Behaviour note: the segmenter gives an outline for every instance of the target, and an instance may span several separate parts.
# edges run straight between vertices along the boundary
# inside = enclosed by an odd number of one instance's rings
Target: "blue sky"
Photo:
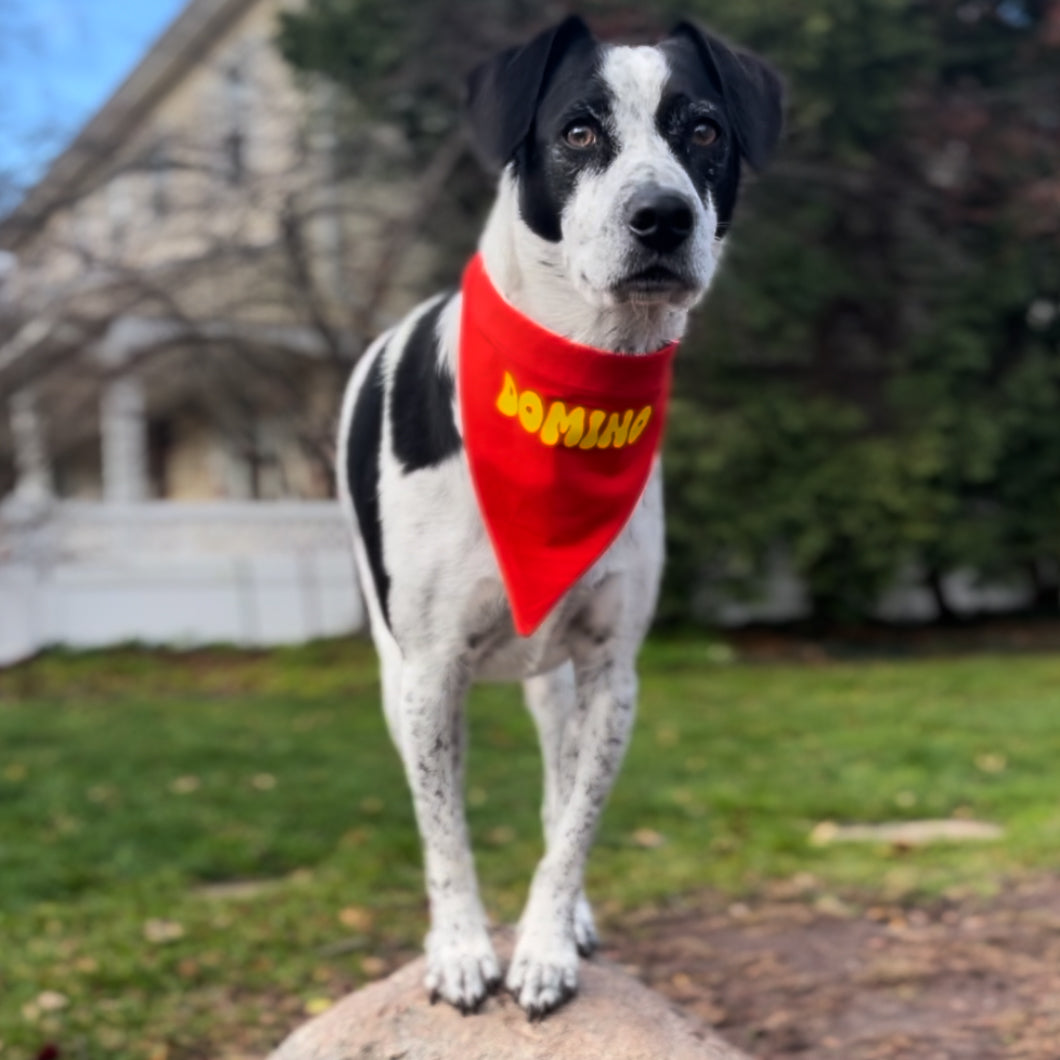
[[[3,72],[0,100],[0,170],[23,186],[37,178],[49,159],[70,140],[133,68],[147,49],[182,9],[188,0],[0,0],[0,68]]]

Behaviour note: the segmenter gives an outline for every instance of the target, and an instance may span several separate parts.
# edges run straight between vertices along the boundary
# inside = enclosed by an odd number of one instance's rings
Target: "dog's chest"
[[[530,637],[516,637],[498,565],[477,502],[464,449],[454,377],[459,339],[459,298],[436,300],[410,319],[379,352],[383,410],[378,485],[381,568],[387,572],[386,599],[390,630],[404,653],[428,652],[464,658],[475,677],[486,680],[517,680],[553,669],[585,644],[611,635],[638,641],[646,629],[655,603],[663,553],[663,527],[660,478],[657,467],[625,528]]]
[[[391,615],[395,639],[412,650],[438,650],[449,657],[462,656],[477,680],[518,680],[554,669],[582,649],[612,636],[637,642],[644,634],[654,608],[663,557],[663,526],[660,475],[657,468],[627,526],[607,551],[570,590],[532,636],[516,636],[500,572],[479,513],[464,456],[460,453],[439,467],[393,480],[383,494],[387,498],[384,539],[391,579]]]
[[[502,585],[499,580],[479,583],[479,601],[473,601],[467,617],[472,633],[466,638],[468,662],[475,680],[504,681],[519,680],[550,671],[570,659],[587,653],[595,645],[613,636],[622,627],[618,620],[627,584],[623,573],[602,561],[570,591],[538,629],[529,637],[515,636]]]

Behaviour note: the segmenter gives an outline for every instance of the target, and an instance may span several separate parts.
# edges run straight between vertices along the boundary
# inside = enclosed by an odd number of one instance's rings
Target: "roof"
[[[14,250],[35,233],[55,209],[75,195],[93,175],[113,157],[115,144],[123,142],[182,77],[199,62],[212,43],[259,0],[191,0],[158,39],[120,86],[88,122],[72,142],[52,163],[44,176],[0,223],[0,248]]]

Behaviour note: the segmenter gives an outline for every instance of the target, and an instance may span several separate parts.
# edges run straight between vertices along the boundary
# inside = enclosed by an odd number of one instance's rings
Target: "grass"
[[[52,1042],[68,1057],[167,1060],[264,1054],[295,1021],[382,970],[378,955],[393,959],[416,948],[426,925],[416,834],[404,781],[380,716],[374,659],[367,645],[346,640],[260,656],[221,651],[170,656],[135,650],[82,655],[53,654],[0,675],[0,1060],[33,1058]],[[1012,656],[813,666],[722,664],[704,641],[652,642],[644,653],[639,727],[591,860],[590,889],[604,915],[704,886],[744,894],[771,881],[812,872],[820,888],[889,896],[989,887],[1008,874],[1060,865],[1056,762],[1060,756],[1060,656]],[[485,687],[472,698],[469,812],[486,902],[499,920],[516,918],[540,847],[537,806],[541,767],[532,731],[515,688]],[[955,815],[995,820],[1007,828],[1001,842],[904,852],[873,846],[813,847],[807,835],[822,820],[863,821]]]

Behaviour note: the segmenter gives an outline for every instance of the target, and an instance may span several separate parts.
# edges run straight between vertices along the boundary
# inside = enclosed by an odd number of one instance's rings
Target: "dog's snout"
[[[630,231],[643,246],[660,253],[669,253],[681,245],[692,232],[695,219],[692,206],[684,196],[656,185],[649,185],[638,190],[630,201],[627,214],[627,224]]]

